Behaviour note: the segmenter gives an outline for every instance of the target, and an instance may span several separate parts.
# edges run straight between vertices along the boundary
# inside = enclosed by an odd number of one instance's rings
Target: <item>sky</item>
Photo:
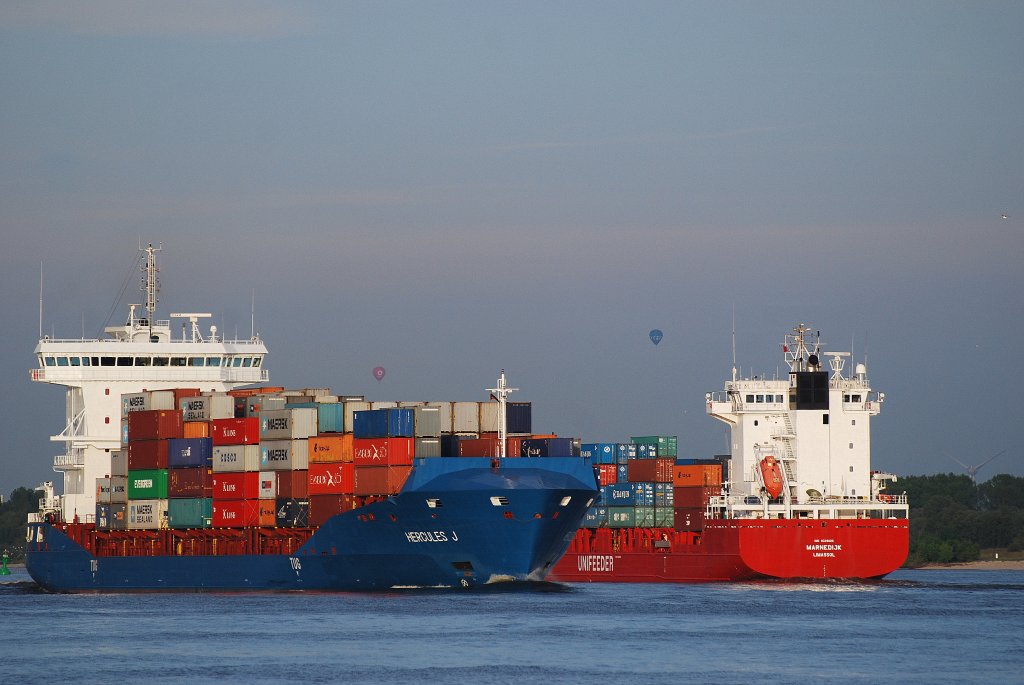
[[[39,329],[40,269],[43,273],[43,330],[59,337],[97,337],[104,325],[121,324],[136,294],[138,244],[162,244],[159,318],[173,311],[211,311],[225,334],[248,337],[252,319],[270,351],[266,364],[274,385],[323,388],[376,400],[484,400],[503,368],[520,401],[533,401],[534,429],[598,443],[649,434],[678,435],[681,456],[704,457],[727,451],[725,426],[704,414],[704,393],[722,389],[735,355],[742,374],[774,374],[782,367],[781,338],[798,322],[820,330],[826,349],[851,352],[887,400],[872,424],[873,467],[904,475],[955,472],[1003,452],[978,475],[1024,474],[1015,389],[1023,386],[1024,266],[1024,4],[1012,2],[232,2],[99,0],[87,3],[0,1],[0,341],[7,352],[0,357],[0,494],[49,479],[65,419],[63,388],[29,381]],[[665,332],[657,347],[647,337],[652,327]]]

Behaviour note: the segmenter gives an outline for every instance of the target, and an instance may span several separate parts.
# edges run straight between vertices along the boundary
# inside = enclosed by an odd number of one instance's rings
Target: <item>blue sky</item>
[[[0,300],[3,322],[0,493],[52,477],[52,435],[63,428],[63,390],[28,381],[38,329],[39,267],[44,269],[44,330],[63,336],[96,335],[106,321],[141,242],[163,242],[161,311],[215,311],[225,333],[247,333],[254,290],[257,328],[269,346],[271,381],[286,386],[323,386],[376,399],[483,399],[501,367],[534,407],[537,428],[599,442],[652,433],[676,434],[687,457],[724,451],[724,428],[703,414],[704,393],[719,389],[729,373],[734,310],[739,364],[748,373],[774,373],[781,365],[781,336],[800,321],[818,328],[830,349],[852,350],[888,401],[872,425],[875,467],[906,474],[947,472],[1007,450],[980,474],[1024,473],[1014,387],[1021,387],[1024,258],[1024,5],[1009,2],[797,3],[111,2],[7,2],[0,5]],[[656,349],[646,335],[655,326],[666,334]],[[378,364],[389,370],[379,385],[370,372]]]

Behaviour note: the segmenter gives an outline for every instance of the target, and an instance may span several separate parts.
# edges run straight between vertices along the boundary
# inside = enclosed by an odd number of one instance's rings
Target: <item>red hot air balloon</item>
[[[386,372],[384,367],[379,366],[374,368],[372,372],[375,379],[379,382],[384,378]]]

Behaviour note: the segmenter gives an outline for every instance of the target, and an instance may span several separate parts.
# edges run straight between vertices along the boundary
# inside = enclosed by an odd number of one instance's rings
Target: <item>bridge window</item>
[[[242,365],[244,368],[248,368],[252,366],[251,365],[252,359],[249,357],[244,357],[242,361]]]
[[[71,356],[70,361],[71,366],[75,367],[80,366],[81,362],[80,358],[78,357],[72,357]]]
[[[242,361],[240,357],[234,357],[232,360],[231,366],[234,367],[240,367],[242,362]]]
[[[775,396],[775,399],[776,403],[783,403],[783,395],[780,394]]]
[[[55,357],[46,357],[45,360],[45,366],[54,366],[56,365],[56,361]]]
[[[829,422],[829,415],[825,413],[822,417],[822,421],[823,425],[827,425]]]
[[[220,367],[221,360],[219,357],[206,357],[206,366],[211,367]]]
[[[59,367],[66,367],[69,365],[68,360],[66,357],[57,357],[56,359],[58,368]]]
[[[753,403],[754,401],[754,396],[753,394],[750,394],[746,395],[746,402],[749,403]]]
[[[205,358],[201,357],[190,357],[188,360],[188,365],[193,367],[197,367],[204,366]]]
[[[118,357],[116,363],[117,367],[132,366],[133,362],[133,357]]]
[[[115,366],[115,357],[100,357],[101,366]]]
[[[181,367],[186,366],[186,357],[171,357],[170,360],[170,366],[175,367]]]
[[[151,366],[151,358],[147,357],[135,357],[135,366]]]
[[[764,403],[764,395],[756,395],[756,403]]]
[[[154,366],[161,367],[166,367],[169,363],[169,359],[166,357],[154,357],[152,361]]]
[[[252,366],[255,368],[255,367],[259,367],[261,364],[262,358],[260,357],[254,357]]]

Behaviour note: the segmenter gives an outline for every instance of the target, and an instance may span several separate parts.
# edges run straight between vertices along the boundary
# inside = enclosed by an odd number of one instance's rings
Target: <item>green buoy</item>
[[[9,558],[9,554],[5,551],[0,559],[2,561],[2,565],[0,565],[0,575],[10,575],[11,573],[7,566]]]

